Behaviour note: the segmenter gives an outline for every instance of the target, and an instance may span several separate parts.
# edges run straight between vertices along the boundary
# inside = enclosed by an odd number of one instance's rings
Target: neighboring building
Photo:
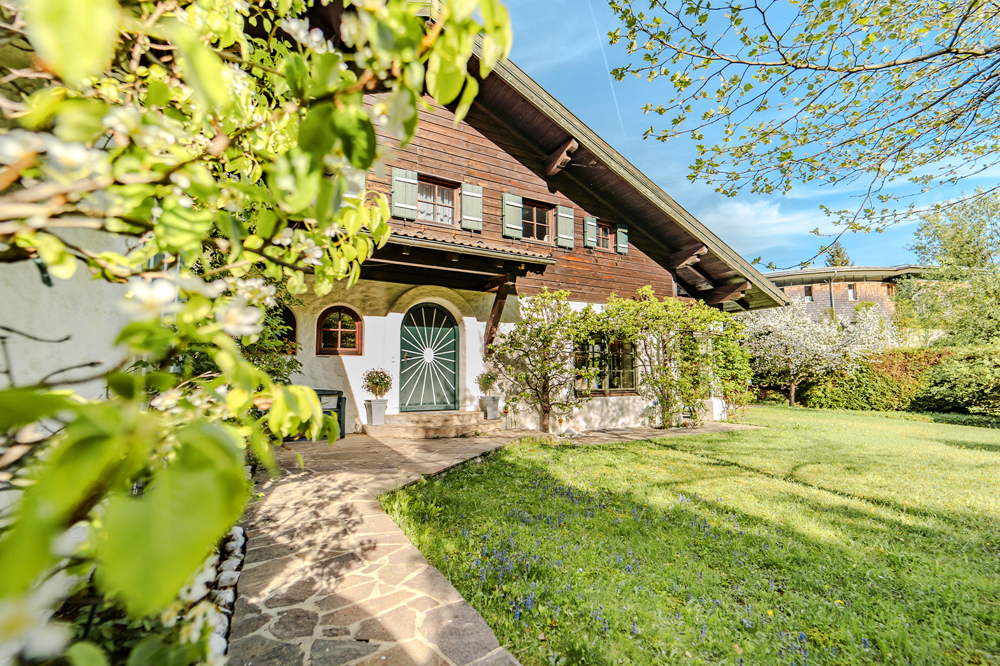
[[[828,317],[834,311],[845,321],[852,322],[859,303],[870,302],[877,304],[885,321],[891,321],[895,313],[896,282],[902,278],[920,275],[929,269],[925,266],[907,264],[891,267],[860,267],[854,266],[824,267],[774,272],[765,274],[788,298],[803,297],[808,303],[807,310],[815,322]]]
[[[568,289],[575,307],[604,303],[610,294],[629,295],[650,284],[659,296],[690,296],[731,312],[780,306],[788,301],[782,292],[513,64],[502,62],[484,82],[468,117],[456,126],[452,111],[433,104],[421,111],[418,136],[406,148],[388,134],[380,134],[385,168],[367,175],[367,190],[385,194],[392,202],[394,233],[388,244],[363,264],[360,281],[349,290],[343,282],[322,298],[310,291],[285,317],[294,327],[303,374],[294,380],[317,388],[345,391],[347,431],[358,431],[364,420],[362,373],[369,368],[384,367],[394,377],[387,413],[478,410],[479,391],[474,378],[482,371],[488,343],[519,318],[519,299],[548,290]],[[121,351],[99,346],[109,331],[127,321],[119,306],[125,288],[96,282],[82,274],[48,289],[26,264],[0,294],[0,310],[12,315],[8,324],[55,339],[71,333],[74,339],[64,347],[10,338],[19,382],[29,382],[64,364],[67,356],[115,363]],[[619,344],[590,346],[587,361],[604,367],[594,399],[563,421],[563,428],[589,429],[640,425],[647,402],[636,394],[638,377],[632,352]],[[521,419],[520,426],[536,426],[537,415]],[[96,395],[102,386],[85,386],[84,393]]]

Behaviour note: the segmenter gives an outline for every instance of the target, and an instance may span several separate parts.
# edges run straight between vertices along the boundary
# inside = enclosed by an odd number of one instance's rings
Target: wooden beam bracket
[[[708,250],[706,246],[701,244],[695,244],[683,248],[671,254],[668,260],[667,265],[668,270],[675,270],[683,267],[687,267],[699,262],[702,256],[707,254]]]
[[[714,289],[697,292],[694,296],[709,305],[717,305],[731,300],[735,300],[742,297],[744,292],[751,288],[751,283],[747,281],[744,282],[721,286]]]
[[[553,177],[571,163],[572,155],[578,148],[580,144],[572,137],[546,159],[544,171],[546,177],[549,178]]]
[[[499,276],[499,278],[504,278],[503,282],[497,285],[496,290],[496,294],[491,312],[487,321],[484,342],[484,348],[487,356],[492,356],[491,344],[495,341],[503,311],[505,307],[507,297],[513,284],[509,276]]]

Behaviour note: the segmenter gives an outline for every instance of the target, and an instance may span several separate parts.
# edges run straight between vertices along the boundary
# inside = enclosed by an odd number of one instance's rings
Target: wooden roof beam
[[[751,288],[751,283],[748,281],[718,287],[714,289],[697,292],[693,296],[709,305],[717,305],[732,300],[743,297],[743,293]]]
[[[572,154],[578,149],[579,144],[574,138],[570,137],[570,139],[548,157],[545,162],[544,169],[545,178],[551,178],[557,174],[570,164],[572,158]]]
[[[684,247],[671,254],[667,262],[667,266],[668,270],[674,270],[679,268],[691,266],[700,261],[702,256],[708,253],[708,248],[704,245],[699,243]]]
[[[497,290],[504,285],[513,285],[516,278],[508,274],[502,274],[504,275],[499,275],[488,281],[483,287],[483,291],[488,292],[492,292]]]

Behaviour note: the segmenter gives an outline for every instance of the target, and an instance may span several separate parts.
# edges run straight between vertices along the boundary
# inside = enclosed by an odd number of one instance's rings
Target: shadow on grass
[[[662,469],[642,472],[640,464],[652,465],[636,447],[649,448],[650,442],[592,446],[518,447],[490,456],[484,464],[466,465],[439,479],[390,495],[384,503],[432,563],[444,572],[524,664],[565,663],[674,662],[691,655],[715,663],[736,663],[735,645],[754,663],[789,663],[807,649],[822,663],[884,662],[896,655],[915,663],[943,663],[941,655],[956,648],[1000,653],[1000,618],[996,558],[970,556],[988,535],[964,529],[969,525],[933,515],[934,527],[913,525],[862,509],[873,500],[791,479],[794,474],[776,475],[657,441],[654,445],[693,455],[698,462],[661,459]],[[828,540],[743,509],[738,501],[698,496],[689,487],[707,480],[735,485],[755,476],[793,485],[773,487],[765,500],[789,506],[807,518],[815,513],[850,537],[847,541]],[[618,474],[635,473],[623,489],[609,489],[608,466]],[[951,617],[949,623],[927,623],[927,617]],[[794,486],[805,486],[811,493],[796,492]],[[840,500],[862,502],[857,509]],[[404,494],[421,501],[399,501]]]

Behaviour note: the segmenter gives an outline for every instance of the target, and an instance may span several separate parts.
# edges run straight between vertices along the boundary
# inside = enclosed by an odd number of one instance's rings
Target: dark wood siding
[[[818,321],[829,316],[831,308],[844,320],[849,322],[853,321],[858,304],[865,302],[872,302],[877,304],[885,321],[890,322],[895,313],[895,302],[890,293],[891,283],[870,281],[853,283],[841,282],[834,282],[831,302],[831,286],[829,282],[818,282],[810,285],[796,285],[781,287],[789,298],[803,298],[806,286],[812,286],[813,301],[807,304],[807,311],[813,320]],[[855,284],[855,299],[850,301],[848,284]]]
[[[391,167],[407,168],[422,175],[457,183],[468,183],[483,186],[483,232],[466,231],[454,226],[393,220],[396,229],[420,229],[441,237],[477,237],[493,246],[526,249],[553,257],[558,261],[541,275],[530,274],[517,280],[517,293],[531,295],[546,287],[550,290],[564,289],[570,291],[574,300],[603,303],[611,293],[630,295],[645,285],[651,285],[659,296],[676,296],[672,276],[643,251],[644,236],[631,232],[628,255],[620,255],[612,251],[583,248],[583,216],[593,216],[604,222],[629,224],[629,220],[598,200],[586,188],[564,178],[547,181],[542,175],[545,156],[474,105],[465,121],[455,126],[453,113],[428,101],[432,109],[421,110],[418,135],[410,145],[400,149],[398,140],[385,133],[379,132],[379,141],[384,151],[385,172],[369,174],[367,189],[389,195],[391,191]],[[504,192],[553,206],[568,206],[574,208],[575,246],[573,250],[558,248],[554,245],[555,220],[551,218],[550,243],[505,239],[501,232],[502,196]]]

